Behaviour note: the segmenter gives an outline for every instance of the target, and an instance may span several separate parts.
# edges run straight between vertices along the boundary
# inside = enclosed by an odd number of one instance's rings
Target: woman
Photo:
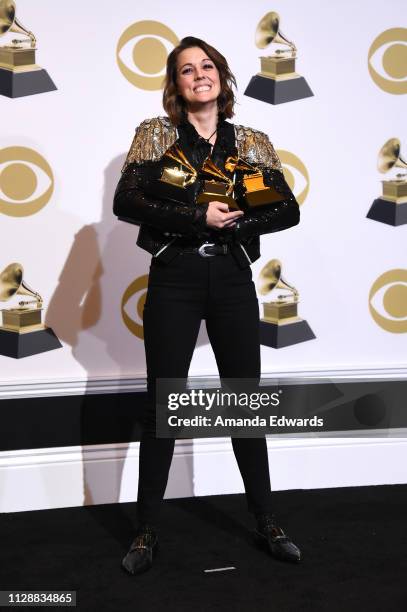
[[[272,145],[264,133],[227,122],[233,115],[235,80],[224,57],[214,48],[200,39],[187,36],[169,55],[162,103],[168,116],[144,121],[137,129],[114,197],[114,212],[122,220],[140,225],[137,244],[152,254],[147,295],[143,316],[149,408],[140,445],[139,481],[137,511],[139,529],[121,566],[131,574],[137,574],[150,568],[156,550],[160,508],[165,492],[175,439],[155,438],[155,378],[175,378],[186,379],[202,319],[206,320],[207,332],[217,361],[220,377],[260,379],[259,307],[249,264],[260,258],[259,235],[295,226],[299,221],[299,207],[283,177],[281,165]],[[227,203],[216,200],[196,205],[198,181],[190,181],[191,187],[180,189],[156,180],[171,163],[168,152],[175,144],[184,156],[188,177],[201,170],[204,161],[210,159],[223,174],[232,177],[232,169],[225,161],[230,157],[238,158],[262,170],[265,185],[273,185],[282,195],[279,204],[258,214],[228,209]],[[253,513],[257,522],[256,537],[275,558],[296,562],[300,560],[300,551],[276,524],[272,509],[269,471],[266,439],[262,438],[232,438],[232,445],[244,483],[249,511]]]

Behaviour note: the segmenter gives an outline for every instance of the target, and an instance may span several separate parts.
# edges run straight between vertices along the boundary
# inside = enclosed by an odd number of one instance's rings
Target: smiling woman
[[[186,380],[202,320],[206,321],[207,333],[214,352],[221,379],[252,380],[257,385],[261,374],[260,356],[259,305],[249,265],[260,257],[259,235],[288,228],[299,222],[299,207],[285,180],[278,157],[266,134],[253,129],[227,122],[234,114],[235,95],[232,88],[236,83],[225,58],[207,42],[188,36],[168,55],[162,104],[168,116],[144,120],[138,128],[124,165],[114,198],[114,211],[120,219],[140,226],[137,244],[152,254],[147,294],[143,312],[144,343],[146,352],[148,405],[140,447],[138,496],[137,500],[138,532],[121,564],[128,573],[137,574],[150,568],[157,545],[157,528],[175,443],[175,438],[157,437],[156,411],[166,408],[156,401],[156,382],[160,379]],[[232,439],[232,445],[245,487],[248,507],[257,520],[257,537],[276,558],[297,562],[300,558],[300,551],[276,524],[272,508],[266,437],[238,437]],[[260,215],[250,211],[244,199],[242,178],[236,171],[238,161],[255,170],[257,183],[262,185],[263,198]],[[224,182],[207,180],[203,178],[208,169]],[[234,197],[222,192],[222,186],[233,191]]]
[[[221,90],[219,73],[213,61],[207,57],[204,51],[198,47],[194,47],[183,50],[177,58],[177,75],[178,95],[182,97],[189,105],[191,111],[199,109],[204,103],[207,109],[211,102],[215,107]]]
[[[178,125],[185,115],[186,104],[188,104],[191,115],[189,119],[193,118],[192,114],[204,110],[206,114],[211,115],[215,110],[215,117],[219,113],[225,120],[234,116],[233,109],[235,98],[232,87],[236,87],[236,81],[234,76],[231,72],[226,60],[217,50],[203,41],[192,37],[186,37],[181,42],[170,54],[167,61],[167,72],[164,86],[163,101],[163,106],[173,124]]]

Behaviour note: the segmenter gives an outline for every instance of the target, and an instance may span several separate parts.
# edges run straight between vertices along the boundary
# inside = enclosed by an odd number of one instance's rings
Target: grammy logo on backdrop
[[[281,348],[313,339],[315,336],[308,323],[298,316],[298,310],[299,294],[297,289],[290,285],[283,279],[281,262],[277,259],[273,259],[266,264],[260,272],[258,286],[259,291],[261,295],[267,295],[275,289],[282,289],[288,291],[287,295],[277,295],[277,299],[267,302],[263,302],[264,317],[260,319],[260,341],[262,345],[277,348]]]
[[[17,359],[62,347],[62,346],[52,329],[43,325],[41,319],[43,303],[41,296],[27,285],[23,279],[23,266],[18,263],[11,263],[0,273],[0,301],[7,301],[14,296],[21,295],[35,298],[28,301],[20,301],[17,307],[2,310],[2,326],[0,326],[0,354]]]
[[[407,172],[399,173],[392,179],[382,181],[382,197],[375,199],[367,215],[368,218],[394,226],[407,224]],[[398,168],[407,169],[407,162],[403,160],[400,154],[400,140],[396,138],[390,138],[383,146],[379,152],[378,159],[378,172],[385,173],[393,168]]]
[[[261,63],[261,71],[252,77],[249,84],[244,93],[248,96],[274,105],[310,97],[314,95],[304,78],[294,71],[297,54],[296,46],[285,37],[279,29],[280,18],[277,12],[268,12],[260,21],[256,29],[255,42],[258,48],[263,49],[271,43],[282,45],[289,48],[282,49],[278,47],[272,55],[260,57]]]
[[[9,33],[15,33],[29,37],[22,39],[13,39],[10,44],[0,45],[0,94],[10,98],[16,98],[56,90],[56,87],[46,71],[35,63],[36,39],[33,33],[25,28],[16,18],[16,6],[14,0],[0,0],[0,36]]]

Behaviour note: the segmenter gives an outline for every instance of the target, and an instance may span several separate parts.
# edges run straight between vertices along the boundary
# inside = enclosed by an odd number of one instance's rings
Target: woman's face
[[[183,50],[178,56],[177,61],[177,86],[179,95],[181,95],[190,109],[198,104],[209,103],[217,100],[221,90],[219,73],[214,63],[200,47],[192,47]]]

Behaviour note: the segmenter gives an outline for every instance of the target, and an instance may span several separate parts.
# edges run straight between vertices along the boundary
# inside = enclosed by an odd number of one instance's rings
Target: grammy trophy
[[[13,33],[27,36],[22,39],[14,39],[0,46],[0,94],[10,98],[16,98],[56,90],[56,87],[46,70],[37,65],[35,57],[36,47],[36,37],[20,23],[16,17],[16,3],[12,0],[0,0],[0,36]]]
[[[227,204],[230,210],[238,210],[240,209],[236,201],[233,196],[233,187],[234,189],[233,179],[229,177],[216,166],[209,156],[204,162],[200,171],[200,178],[202,179],[201,190],[196,199],[197,204],[210,202],[216,200]],[[207,179],[208,176],[216,178]]]
[[[2,326],[0,326],[0,354],[17,359],[62,347],[60,342],[51,328],[44,326],[41,321],[43,302],[41,296],[27,285],[23,278],[23,266],[18,263],[11,263],[0,273],[0,301],[7,301],[15,296],[28,296],[33,299],[26,301],[20,301],[17,306],[2,310]]]
[[[258,48],[263,49],[272,43],[282,45],[289,48],[279,48],[269,56],[261,56],[261,71],[252,77],[249,84],[244,93],[248,96],[275,105],[314,96],[304,77],[295,72],[297,52],[295,45],[284,36],[280,30],[280,18],[277,12],[268,12],[260,21],[255,32],[255,43]]]
[[[263,174],[259,168],[243,159],[231,156],[226,159],[225,165],[225,169],[232,173],[239,172],[239,178],[234,177],[235,183],[235,192],[238,197],[239,204],[242,201],[242,206],[246,209],[253,209],[258,207],[262,207],[273,206],[277,203],[283,201],[285,196],[276,189],[273,185],[269,186],[264,184],[264,178]]]
[[[288,291],[286,295],[278,295],[277,299],[263,303],[264,316],[260,321],[260,340],[263,345],[275,348],[281,348],[316,338],[307,322],[298,316],[298,310],[299,294],[297,290],[283,279],[281,262],[277,259],[273,259],[266,264],[260,272],[258,286],[260,295],[266,295],[276,288]]]
[[[374,200],[368,213],[367,218],[391,225],[396,226],[407,224],[407,162],[403,160],[400,154],[400,140],[396,138],[390,138],[379,151],[378,160],[378,170],[382,173],[386,173],[393,168],[402,168],[405,172],[399,173],[393,178],[382,181],[382,196]]]

